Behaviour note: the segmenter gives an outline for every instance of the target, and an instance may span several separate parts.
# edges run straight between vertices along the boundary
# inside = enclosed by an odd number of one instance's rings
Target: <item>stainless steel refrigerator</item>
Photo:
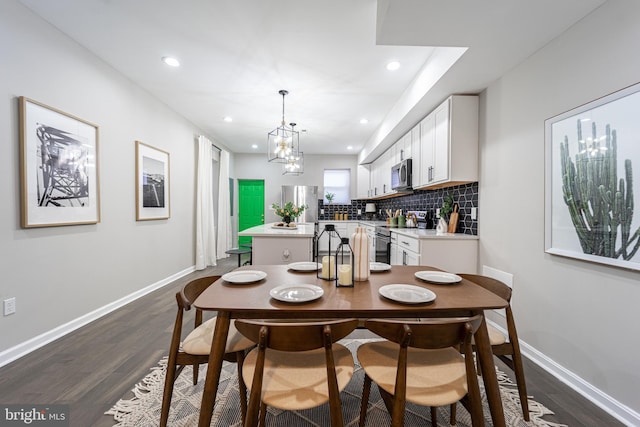
[[[281,206],[291,201],[297,206],[305,205],[307,206],[303,213],[295,221],[299,223],[313,223],[317,221],[318,215],[318,186],[305,186],[283,185],[282,187]]]

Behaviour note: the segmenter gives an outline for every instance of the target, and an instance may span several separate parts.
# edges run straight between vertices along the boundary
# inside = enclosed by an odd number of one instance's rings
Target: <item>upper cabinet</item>
[[[414,168],[414,176],[416,176],[416,167],[420,168],[414,181],[413,188],[440,188],[478,181],[478,96],[455,95],[448,98],[421,122],[420,161]]]
[[[371,197],[370,188],[370,165],[358,165],[356,173],[357,195],[357,199],[365,199]]]

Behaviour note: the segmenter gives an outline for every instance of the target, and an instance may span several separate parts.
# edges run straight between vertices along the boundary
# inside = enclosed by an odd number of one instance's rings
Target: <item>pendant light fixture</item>
[[[304,154],[300,151],[299,138],[298,136],[298,143],[297,147],[293,145],[294,143],[292,142],[292,152],[286,156],[287,161],[284,165],[283,170],[283,175],[299,175],[303,174],[304,170]],[[296,123],[290,123],[291,128],[294,133],[296,124]]]
[[[298,156],[298,151],[293,148],[298,145],[299,139],[299,133],[292,128],[285,125],[285,104],[284,100],[289,91],[281,89],[278,93],[282,96],[282,118],[280,126],[279,126],[268,134],[268,161],[278,163],[288,163],[288,157],[292,155]]]

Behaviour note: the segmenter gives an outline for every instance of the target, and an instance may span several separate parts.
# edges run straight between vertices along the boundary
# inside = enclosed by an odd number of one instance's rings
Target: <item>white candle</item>
[[[342,264],[338,266],[338,285],[351,285],[352,283],[352,270],[351,265],[347,264]]]
[[[324,256],[322,260],[322,266],[321,277],[328,279],[330,279],[334,277],[335,265],[335,256]]]

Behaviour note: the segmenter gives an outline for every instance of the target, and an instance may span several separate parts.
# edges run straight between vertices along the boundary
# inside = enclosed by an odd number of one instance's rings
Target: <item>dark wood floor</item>
[[[0,369],[0,404],[50,404],[61,403],[70,405],[72,427],[110,426],[114,424],[113,418],[104,414],[117,400],[125,396],[131,396],[130,391],[167,352],[175,315],[175,292],[186,282],[196,277],[219,274],[229,271],[236,266],[237,259],[233,257],[221,261],[217,267],[193,273],[122,308]],[[556,416],[546,416],[547,420],[574,426],[619,426],[623,425],[531,362],[525,360],[528,391],[534,398],[555,412]],[[504,372],[511,373],[497,358],[496,363]]]

